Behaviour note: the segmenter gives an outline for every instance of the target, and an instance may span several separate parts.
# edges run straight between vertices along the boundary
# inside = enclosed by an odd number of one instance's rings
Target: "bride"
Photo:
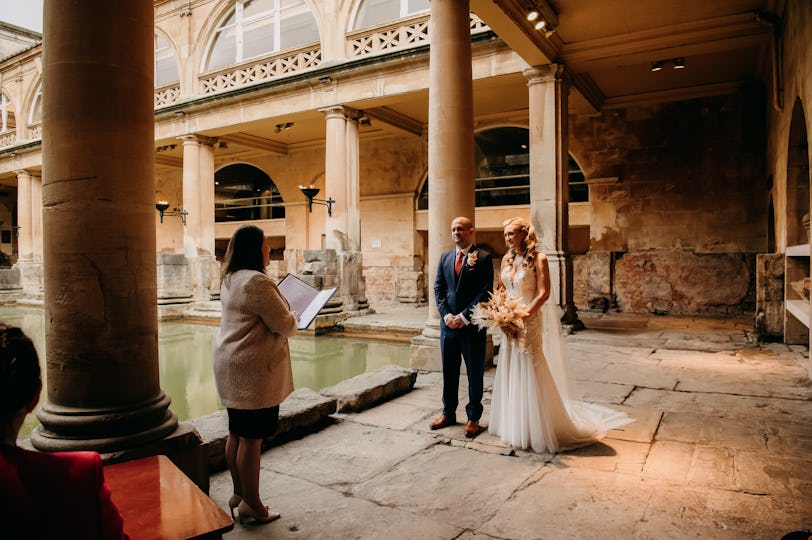
[[[523,329],[503,327],[505,334],[500,347],[491,403],[489,431],[514,447],[542,452],[557,452],[592,444],[604,436],[607,431],[635,421],[625,414],[602,406],[580,401],[570,387],[572,379],[569,373],[567,353],[562,338],[556,301],[549,301],[551,294],[550,275],[546,254],[536,251],[536,233],[528,220],[516,217],[504,222],[504,236],[508,251],[502,260],[500,280],[508,295],[523,302],[528,313],[523,319]]]

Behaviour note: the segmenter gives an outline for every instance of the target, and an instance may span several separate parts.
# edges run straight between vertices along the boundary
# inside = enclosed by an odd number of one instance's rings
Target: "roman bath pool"
[[[159,323],[159,360],[161,388],[172,398],[171,408],[181,421],[205,415],[221,408],[215,389],[212,365],[212,352],[217,326],[184,322],[168,321]],[[391,364],[409,368],[409,343],[338,336],[323,336],[301,335],[289,339],[295,388],[307,387],[317,391],[362,373]],[[0,306],[0,320],[8,324],[21,327],[34,343],[39,355],[44,380],[46,376],[45,363],[44,311],[34,308]],[[28,415],[19,436],[26,436],[38,423],[34,415]],[[47,398],[44,389],[41,402]]]

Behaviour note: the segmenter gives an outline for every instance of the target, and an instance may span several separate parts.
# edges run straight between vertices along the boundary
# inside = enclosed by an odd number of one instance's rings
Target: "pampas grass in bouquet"
[[[524,329],[524,323],[523,318],[529,314],[527,307],[518,299],[508,295],[505,289],[500,288],[490,294],[490,300],[475,305],[472,311],[472,323],[481,328],[499,329],[509,336],[517,337]]]

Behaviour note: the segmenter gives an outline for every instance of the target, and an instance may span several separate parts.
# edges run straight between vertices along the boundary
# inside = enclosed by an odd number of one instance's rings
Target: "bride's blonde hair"
[[[525,268],[529,268],[533,266],[535,262],[537,237],[534,229],[532,225],[527,219],[519,217],[514,217],[503,222],[503,229],[512,226],[518,231],[522,231],[526,233],[523,243],[524,253],[523,252],[524,259],[521,265]],[[513,263],[517,254],[512,246],[506,255],[510,264],[514,264]]]

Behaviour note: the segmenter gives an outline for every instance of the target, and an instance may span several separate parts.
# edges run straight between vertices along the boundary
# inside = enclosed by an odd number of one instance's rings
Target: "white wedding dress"
[[[524,337],[518,340],[503,334],[500,347],[490,409],[489,432],[514,447],[524,449],[530,448],[538,452],[557,452],[592,444],[604,436],[607,431],[635,421],[625,414],[606,407],[581,401],[572,390],[572,378],[569,373],[568,356],[561,334],[557,303],[552,295],[539,311],[527,319]],[[509,295],[529,304],[536,295],[536,272],[534,268],[521,268],[521,257],[517,256],[514,263],[518,268],[513,278],[509,266],[504,269],[501,279]]]

